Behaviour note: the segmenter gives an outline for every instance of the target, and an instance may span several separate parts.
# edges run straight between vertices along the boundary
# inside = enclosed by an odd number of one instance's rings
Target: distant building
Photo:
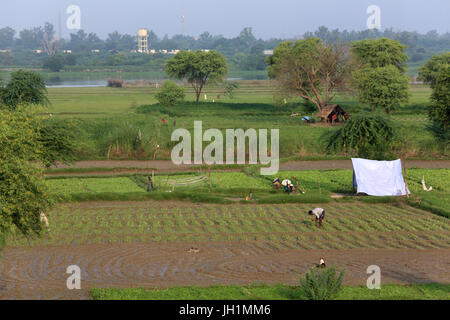
[[[67,54],[71,54],[72,52],[72,50],[63,50],[63,53]]]
[[[143,53],[149,53],[149,33],[147,29],[139,29],[138,34],[138,52]]]
[[[98,53],[101,51],[98,49],[94,49],[90,51],[93,53]]]
[[[275,50],[264,50],[263,53],[265,55],[273,55],[274,51]]]

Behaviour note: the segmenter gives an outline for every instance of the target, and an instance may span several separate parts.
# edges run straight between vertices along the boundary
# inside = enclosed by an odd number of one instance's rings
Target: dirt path
[[[48,174],[53,176],[62,175],[101,175],[118,173],[132,173],[138,171],[143,171],[147,172],[155,168],[159,172],[171,172],[189,170],[195,169],[195,166],[187,165],[175,165],[169,160],[144,161],[136,160],[113,161],[103,160],[96,160],[94,161],[80,161],[75,163],[71,166],[63,165],[56,166],[56,168],[66,168],[70,167],[77,168],[111,168],[111,171],[93,171],[82,173],[56,173]],[[352,164],[350,160],[321,160],[319,161],[292,161],[280,164],[280,170],[317,170],[340,169],[352,169]],[[415,167],[429,169],[446,168],[450,168],[450,160],[410,160],[406,161],[406,168],[411,168]]]
[[[407,250],[365,249],[343,250],[281,250],[271,249],[269,243],[229,242],[179,243],[145,243],[102,245],[78,245],[61,247],[8,248],[3,251],[0,266],[0,299],[89,299],[88,290],[93,287],[164,287],[184,285],[249,284],[256,282],[298,284],[298,274],[310,268],[323,256],[329,265],[343,265],[346,269],[345,284],[356,285],[364,284],[367,278],[366,267],[374,264],[380,266],[382,274],[382,283],[418,283],[431,282],[450,283],[450,250]],[[77,264],[82,270],[82,290],[66,290],[66,280],[69,275],[65,273],[67,266]],[[186,250],[193,245],[201,250],[197,253],[190,253]]]

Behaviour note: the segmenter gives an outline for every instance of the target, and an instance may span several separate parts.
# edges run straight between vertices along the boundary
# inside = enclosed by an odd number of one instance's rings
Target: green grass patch
[[[217,285],[219,286],[201,287],[192,286],[186,287],[173,287],[166,289],[153,289],[153,290],[141,288],[133,289],[105,289],[95,288],[90,291],[91,297],[96,300],[304,300],[305,298],[299,287],[279,284],[275,285],[256,284],[258,285],[243,286],[233,285],[229,286]],[[402,285],[383,285],[380,290],[370,290],[364,286],[355,287],[345,286],[337,298],[337,300],[446,300],[450,299],[450,285],[430,283],[432,284]]]

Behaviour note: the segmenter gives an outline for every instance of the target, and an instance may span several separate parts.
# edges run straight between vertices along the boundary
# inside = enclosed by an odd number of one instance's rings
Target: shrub
[[[107,87],[118,88],[122,88],[124,83],[122,79],[108,79],[107,82]]]
[[[312,300],[327,300],[335,298],[342,289],[342,283],[344,275],[344,270],[339,270],[339,275],[334,267],[329,267],[327,268],[314,268],[307,272],[306,271],[305,277],[301,279],[300,284],[300,288],[307,299]]]
[[[15,110],[20,105],[48,105],[49,101],[46,95],[47,91],[45,82],[42,76],[36,72],[19,70],[11,73],[9,82],[5,86],[0,89],[0,102],[6,106],[9,110]]]
[[[173,81],[166,80],[163,84],[159,90],[155,95],[155,97],[159,103],[165,106],[169,107],[169,111],[172,112],[172,107],[184,100],[185,96],[185,92],[184,88],[179,86]]]
[[[326,147],[328,151],[341,151],[341,150],[357,154],[358,156],[368,158],[383,158],[391,143],[394,137],[394,129],[390,121],[378,115],[362,113],[358,115],[353,116],[346,122],[344,126],[330,135],[327,139],[327,145]]]

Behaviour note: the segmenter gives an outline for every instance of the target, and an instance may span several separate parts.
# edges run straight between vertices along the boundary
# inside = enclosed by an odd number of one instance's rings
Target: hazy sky
[[[314,31],[319,26],[324,25],[331,29],[335,28],[353,30],[365,30],[367,17],[366,10],[369,5],[378,5],[381,9],[381,21],[382,29],[391,27],[395,30],[419,31],[423,33],[434,29],[441,33],[450,32],[450,0],[270,0],[118,0],[1,0],[0,11],[0,27],[10,26],[17,30],[42,25],[48,20],[58,27],[58,15],[61,14],[63,38],[75,31],[66,29],[66,21],[69,16],[66,12],[68,5],[78,5],[81,10],[81,28],[88,32],[94,32],[103,38],[110,32],[117,30],[123,33],[135,34],[138,28],[144,27],[153,30],[160,36],[184,33],[195,36],[205,31],[215,34],[221,34],[227,37],[234,37],[245,27],[252,27],[255,35],[265,39],[273,37],[290,37],[302,34],[307,31]],[[184,14],[184,29],[181,21]]]

